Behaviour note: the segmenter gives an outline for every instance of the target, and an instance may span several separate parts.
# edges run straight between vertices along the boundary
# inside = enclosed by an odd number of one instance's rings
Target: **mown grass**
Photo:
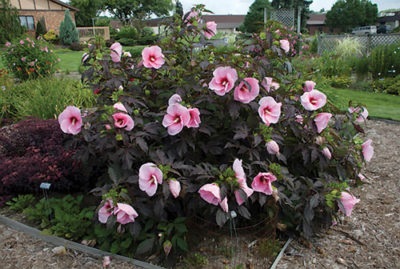
[[[325,93],[330,101],[343,111],[347,110],[349,106],[349,101],[352,101],[353,106],[358,104],[366,106],[370,117],[375,118],[389,119],[393,120],[400,121],[400,96],[386,94],[351,90],[352,89],[345,89],[325,88],[320,90]]]
[[[67,73],[70,72],[78,72],[79,70],[80,65],[82,56],[84,52],[82,51],[72,51],[68,49],[55,49],[57,50],[53,50],[60,60],[58,67],[62,73],[63,72]]]

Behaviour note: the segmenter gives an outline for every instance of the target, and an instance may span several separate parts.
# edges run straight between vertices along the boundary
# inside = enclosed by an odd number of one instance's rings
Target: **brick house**
[[[307,20],[306,27],[307,28],[310,35],[319,34],[317,33],[336,34],[340,32],[341,31],[337,28],[331,29],[331,28],[327,26],[325,22],[326,18],[326,13],[313,13],[309,15],[309,19]]]
[[[59,31],[59,27],[61,23],[64,19],[65,10],[69,9],[73,21],[75,21],[75,14],[78,10],[78,9],[62,2],[57,0],[10,0],[11,5],[15,7],[18,11],[21,24],[27,28],[29,32],[34,32],[36,27],[37,22],[43,17],[45,21],[47,31],[53,29],[57,34]]]

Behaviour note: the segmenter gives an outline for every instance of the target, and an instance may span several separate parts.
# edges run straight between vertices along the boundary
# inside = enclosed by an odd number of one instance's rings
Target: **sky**
[[[255,0],[180,0],[183,6],[184,12],[188,11],[194,4],[205,4],[207,9],[211,10],[215,14],[221,15],[226,14],[247,14],[250,6]],[[395,8],[400,9],[400,0],[371,0],[371,2],[378,5],[378,11]],[[310,7],[311,10],[319,12],[323,7],[326,11],[330,10],[333,5],[336,1],[334,0],[314,0]]]

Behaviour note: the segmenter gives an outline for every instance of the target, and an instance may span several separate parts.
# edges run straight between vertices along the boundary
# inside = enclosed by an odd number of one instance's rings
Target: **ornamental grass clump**
[[[279,226],[281,230],[291,231],[309,238],[318,228],[331,224],[339,214],[339,207],[349,215],[352,203],[343,204],[340,194],[360,181],[359,176],[364,163],[370,160],[373,149],[370,143],[364,144],[361,124],[357,120],[365,108],[354,108],[345,115],[338,115],[338,111],[312,81],[306,81],[292,71],[291,62],[294,34],[274,22],[269,23],[263,32],[235,45],[235,52],[225,53],[203,45],[207,38],[215,33],[215,28],[209,29],[210,24],[201,20],[205,7],[200,5],[181,18],[175,17],[168,29],[169,35],[156,45],[144,48],[140,58],[132,58],[117,42],[108,50],[100,50],[93,45],[83,59],[86,69],[81,77],[93,90],[98,99],[98,106],[88,111],[66,108],[74,113],[64,113],[59,119],[63,129],[82,141],[81,159],[88,169],[102,169],[104,175],[98,178],[98,188],[92,191],[104,197],[98,212],[98,220],[130,239],[123,247],[140,256],[163,252],[167,255],[187,250],[186,237],[188,231],[181,219],[218,223],[220,227],[233,220],[238,228],[260,223]],[[164,230],[169,225],[177,229]]]

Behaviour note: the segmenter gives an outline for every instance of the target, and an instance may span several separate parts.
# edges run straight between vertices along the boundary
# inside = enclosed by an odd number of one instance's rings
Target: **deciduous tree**
[[[70,5],[79,9],[79,10],[75,15],[76,25],[79,26],[89,26],[93,25],[92,18],[96,18],[100,13],[103,6],[103,1],[101,0],[71,0]]]
[[[244,32],[254,33],[258,32],[263,28],[264,24],[264,8],[270,10],[271,6],[268,0],[255,0],[252,5],[251,5],[242,25],[240,26],[240,30]]]
[[[349,32],[353,28],[359,26],[373,25],[377,22],[377,17],[378,9],[376,4],[372,4],[369,0],[338,0],[333,6],[331,10],[327,12],[326,19],[326,25],[332,28],[336,27],[341,29],[341,31],[345,32]]]
[[[169,11],[173,10],[174,4],[173,6],[172,0],[110,0],[105,2],[104,9],[126,24],[130,22],[131,19],[141,20],[146,18],[153,14],[157,16],[168,15]]]

